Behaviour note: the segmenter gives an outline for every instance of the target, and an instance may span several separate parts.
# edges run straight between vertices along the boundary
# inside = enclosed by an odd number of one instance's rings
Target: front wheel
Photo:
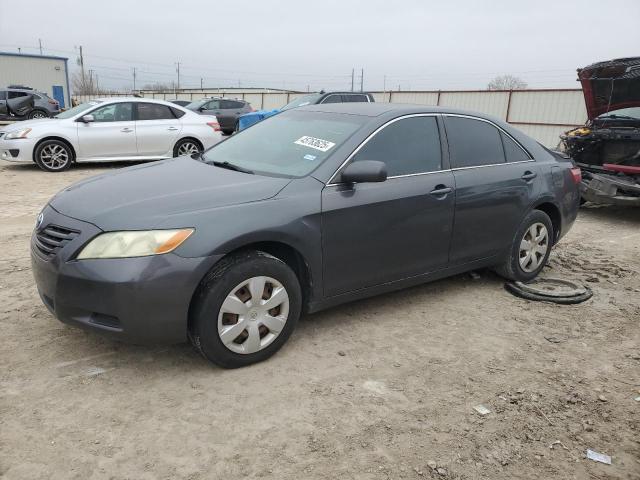
[[[287,340],[297,324],[301,311],[302,298],[300,285],[296,275],[286,263],[273,256],[261,251],[252,251],[237,254],[224,259],[207,275],[201,284],[195,298],[189,328],[190,338],[195,347],[210,361],[224,368],[237,368],[265,360],[278,351]]]
[[[38,145],[35,152],[34,157],[36,163],[42,170],[50,172],[58,172],[63,171],[69,168],[73,160],[73,152],[67,144],[61,141],[51,139],[53,140],[47,140]]]
[[[535,278],[545,266],[548,260],[553,242],[554,234],[553,225],[548,215],[540,210],[533,210],[527,214],[520,226],[514,238],[508,257],[503,265],[496,268],[496,272],[508,280],[526,282]]]

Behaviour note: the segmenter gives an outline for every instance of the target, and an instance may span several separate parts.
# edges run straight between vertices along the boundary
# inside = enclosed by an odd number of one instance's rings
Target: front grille
[[[64,227],[53,225],[49,225],[40,231],[36,232],[35,239],[35,245],[38,251],[43,255],[48,258],[55,256],[60,249],[79,234],[79,231],[70,229]]]

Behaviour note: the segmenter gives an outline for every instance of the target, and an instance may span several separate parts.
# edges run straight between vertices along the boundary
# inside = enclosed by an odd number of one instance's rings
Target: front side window
[[[90,113],[94,118],[94,122],[112,122],[131,121],[133,120],[132,107],[132,103],[115,103],[98,108]]]
[[[209,102],[204,106],[205,111],[206,110],[218,110],[221,108],[219,100],[214,100]]]
[[[441,146],[437,121],[434,116],[419,116],[401,119],[389,124],[372,137],[353,157],[352,161],[370,160],[381,161],[387,165],[387,172],[389,177],[419,173],[431,172],[441,170],[442,164]]]
[[[334,94],[332,94],[323,99],[321,103],[323,104],[336,103],[341,103],[343,102],[342,97],[342,95]]]
[[[172,112],[171,108],[165,105],[148,103],[137,103],[137,120],[144,121],[149,120],[153,120],[176,119]]]
[[[459,168],[489,165],[504,163],[505,159],[500,133],[497,128],[487,122],[470,118],[447,116],[446,121],[446,129],[453,168]]]
[[[348,138],[370,119],[363,116],[301,111],[294,109],[268,118],[214,146],[203,155],[203,159],[206,163],[223,162],[260,174],[290,177],[302,177],[313,171],[344,143]]]
[[[0,91],[0,100],[6,100],[7,97],[6,96],[7,92],[5,91]]]

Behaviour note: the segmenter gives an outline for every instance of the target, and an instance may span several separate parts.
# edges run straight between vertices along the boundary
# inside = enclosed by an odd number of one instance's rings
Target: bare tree
[[[491,80],[487,86],[487,90],[519,90],[526,89],[527,83],[523,80],[518,77],[511,75],[504,75],[498,76]]]
[[[177,84],[173,81],[168,83],[158,82],[150,83],[143,85],[142,90],[161,91],[166,91],[175,90]]]
[[[73,93],[76,95],[91,95],[97,93],[94,84],[94,80],[92,76],[84,75],[84,77],[80,71],[75,71],[72,75],[72,83]]]

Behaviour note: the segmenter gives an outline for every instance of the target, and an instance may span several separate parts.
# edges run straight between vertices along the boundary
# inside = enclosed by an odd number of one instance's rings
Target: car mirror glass
[[[385,163],[380,161],[362,160],[364,161],[355,161],[345,167],[341,174],[341,182],[346,183],[359,183],[382,182],[387,181],[387,168]]]
[[[85,123],[90,123],[95,122],[95,118],[93,115],[89,114],[88,114],[81,117],[81,121]]]

